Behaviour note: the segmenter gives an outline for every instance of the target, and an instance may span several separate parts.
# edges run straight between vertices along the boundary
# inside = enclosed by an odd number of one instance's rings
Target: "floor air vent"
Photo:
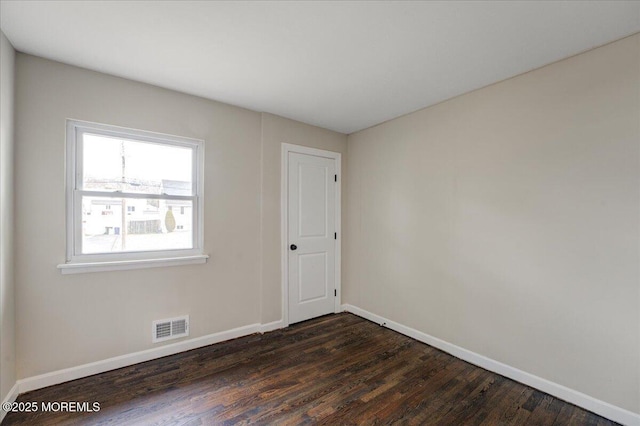
[[[183,316],[181,317],[153,321],[152,338],[153,343],[161,342],[167,340],[188,336],[189,334],[189,316]]]

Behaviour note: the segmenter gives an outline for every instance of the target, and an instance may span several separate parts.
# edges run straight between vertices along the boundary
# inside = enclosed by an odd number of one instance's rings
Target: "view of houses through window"
[[[116,138],[109,136],[85,133],[82,139],[82,177],[80,194],[82,198],[82,254],[181,249],[193,249],[194,191],[192,177],[192,148]]]

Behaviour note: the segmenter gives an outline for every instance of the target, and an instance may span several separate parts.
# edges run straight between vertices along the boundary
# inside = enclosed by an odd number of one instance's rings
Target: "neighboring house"
[[[165,219],[168,211],[172,211],[176,224],[174,231],[192,231],[192,217],[193,209],[191,200],[158,200],[136,199],[124,199],[126,212],[125,217],[127,229],[127,234],[139,234],[166,233]],[[120,235],[123,221],[122,212],[123,198],[86,197],[83,202],[83,223],[84,235]],[[146,186],[159,188],[158,192],[173,195],[191,195],[191,182],[164,180],[160,182],[146,182]],[[114,181],[113,186],[122,184]]]
[[[111,234],[120,235],[122,226],[122,209],[123,199],[119,198],[102,198],[88,197],[83,204],[83,215],[84,235],[90,235]],[[154,200],[136,199],[125,199],[125,205],[126,213],[127,233],[131,234],[154,233],[162,232],[162,224],[163,216],[160,215],[159,203],[153,203]]]

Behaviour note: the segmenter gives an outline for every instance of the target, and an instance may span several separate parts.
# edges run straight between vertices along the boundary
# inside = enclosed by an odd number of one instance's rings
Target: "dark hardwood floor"
[[[8,413],[2,425],[52,425],[73,424],[110,425],[202,425],[247,423],[270,424],[343,424],[512,425],[611,425],[615,423],[531,388],[464,362],[434,348],[350,314],[345,313],[318,318],[267,334],[249,336],[23,394],[18,398],[19,402],[75,401],[100,403],[100,411],[91,413]]]

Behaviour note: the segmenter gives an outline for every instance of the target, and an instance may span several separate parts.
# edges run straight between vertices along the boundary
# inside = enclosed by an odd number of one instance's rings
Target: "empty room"
[[[640,425],[640,1],[42,1],[0,0],[0,424],[4,425],[345,425]]]

